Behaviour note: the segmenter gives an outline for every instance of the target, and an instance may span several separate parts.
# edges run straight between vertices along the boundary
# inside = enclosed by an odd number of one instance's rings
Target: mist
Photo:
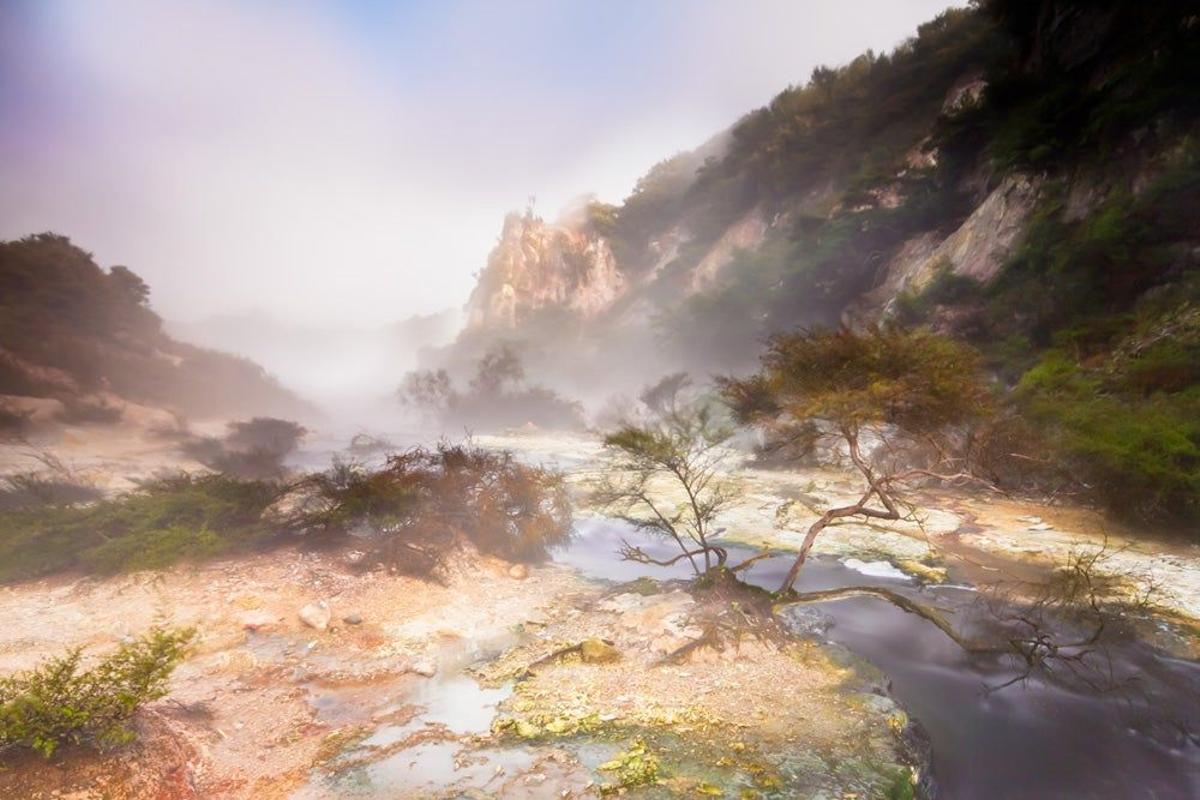
[[[9,122],[0,133],[5,179],[0,186],[0,239],[57,231],[90,250],[101,265],[125,264],[148,280],[154,310],[184,331],[212,317],[261,313],[279,323],[332,328],[378,328],[414,315],[461,307],[498,234],[504,212],[530,203],[551,217],[585,191],[618,202],[648,167],[669,153],[695,146],[789,83],[804,81],[814,65],[846,61],[867,46],[886,50],[946,3],[761,3],[751,16],[737,3],[575,6],[533,1],[499,9],[487,4],[247,4],[222,1],[192,5],[114,0],[100,3],[21,2],[5,4],[0,17],[0,113]],[[298,388],[318,389],[331,377],[326,366],[302,375],[305,359],[248,340],[237,347]],[[230,347],[229,337],[205,336],[204,341]]]

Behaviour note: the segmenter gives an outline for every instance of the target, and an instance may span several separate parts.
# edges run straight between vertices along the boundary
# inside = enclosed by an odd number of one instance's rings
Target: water
[[[931,624],[881,600],[862,597],[814,605],[834,620],[825,636],[868,660],[886,674],[893,695],[918,720],[931,739],[938,796],[944,800],[990,800],[1150,798],[1160,800],[1200,797],[1200,664],[1167,656],[1129,637],[1111,642],[1107,651],[1117,674],[1135,677],[1133,685],[1107,694],[1034,682],[986,692],[1017,674],[1013,665],[970,656]],[[527,767],[533,755],[524,749],[487,750],[465,763],[462,742],[432,741],[404,749],[336,780],[336,793],[378,797],[425,792],[435,786],[495,790],[497,775]],[[383,725],[367,743],[385,748],[430,725],[444,725],[458,735],[486,730],[506,690],[483,690],[453,666],[403,700],[425,709],[406,725]],[[576,521],[577,536],[555,559],[593,578],[621,583],[645,576],[657,579],[686,578],[692,573],[686,560],[667,568],[621,561],[617,552],[624,537],[659,557],[673,553],[669,544],[656,545],[615,520],[587,518]],[[924,602],[956,610],[959,623],[968,618],[975,595],[968,587],[921,588],[878,564],[858,565],[858,572],[835,560],[817,558],[806,564],[797,588],[806,591],[870,584],[919,594]],[[776,588],[791,560],[784,557],[760,561],[745,576],[751,583]],[[297,454],[297,467],[324,468],[339,448],[330,436]],[[402,434],[388,438],[400,445],[410,444],[418,437]],[[750,554],[734,546],[729,553],[733,562]],[[467,659],[487,655],[472,651]]]
[[[1137,678],[1132,686],[1108,694],[1031,682],[988,693],[984,690],[1018,674],[1012,665],[971,657],[931,624],[879,599],[861,597],[813,605],[834,619],[826,636],[872,662],[889,677],[892,694],[922,725],[932,741],[934,774],[940,798],[951,800],[989,800],[1153,798],[1157,800],[1200,797],[1200,664],[1167,657],[1132,639],[1109,643],[1109,655],[1117,673]],[[635,540],[657,558],[672,552],[666,543],[655,545],[617,521],[588,518],[577,523],[578,537],[556,558],[595,578],[616,581],[689,576],[686,561],[667,569],[619,560],[617,553],[622,537]],[[797,589],[807,591],[853,585],[882,586],[900,591],[916,591],[907,580],[861,574],[831,559],[815,559],[805,565]],[[756,564],[746,576],[750,583],[776,589],[790,563],[790,558],[774,558]],[[960,588],[920,589],[924,601],[966,612],[974,595]],[[731,563],[751,554],[731,547]]]

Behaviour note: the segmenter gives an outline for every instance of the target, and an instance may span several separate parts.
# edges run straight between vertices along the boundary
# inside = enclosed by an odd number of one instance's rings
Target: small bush
[[[211,437],[193,438],[184,442],[182,449],[185,454],[207,467],[223,474],[249,480],[265,480],[281,478],[285,471],[283,460],[295,450],[307,431],[303,426],[291,421],[266,417],[259,417],[251,420],[229,423],[229,433],[222,439]]]
[[[0,512],[29,509],[47,506],[64,506],[92,502],[100,497],[100,492],[95,487],[66,476],[61,477],[40,475],[35,473],[19,473],[0,477]]]
[[[48,660],[32,670],[0,679],[0,753],[15,748],[29,748],[49,758],[63,745],[86,745],[107,749],[131,742],[135,735],[129,721],[141,705],[165,697],[169,676],[183,659],[194,636],[193,629],[172,630],[156,628],[135,641],[123,644],[114,652],[86,671],[81,671],[82,653],[80,649],[71,650],[66,655]]]
[[[895,319],[900,324],[910,326],[927,322],[935,309],[944,305],[961,305],[979,297],[981,293],[981,284],[969,276],[956,274],[948,261],[944,261],[938,265],[933,278],[921,289],[916,291],[905,289],[896,298]]]

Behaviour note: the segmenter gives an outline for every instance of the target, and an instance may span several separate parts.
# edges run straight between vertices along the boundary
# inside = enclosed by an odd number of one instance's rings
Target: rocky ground
[[[636,796],[817,797],[903,797],[921,777],[927,755],[907,715],[887,697],[885,678],[846,651],[816,639],[785,637],[755,621],[754,599],[646,580],[620,585],[599,584],[557,563],[527,568],[467,553],[451,560],[440,582],[421,581],[374,568],[354,552],[294,550],[103,580],[67,576],[0,588],[0,674],[19,670],[75,645],[97,654],[157,623],[197,627],[197,650],[173,677],[171,694],[141,714],[139,744],[105,756],[67,750],[49,765],[33,757],[11,757],[0,775],[0,797],[127,798],[540,797]],[[1161,612],[1186,621],[1200,616],[1200,551],[1178,545],[1149,544],[1107,527],[1086,511],[968,495],[922,496],[914,520],[889,526],[835,525],[818,540],[817,550],[862,571],[893,570],[924,582],[1042,570],[1079,548],[1109,547],[1102,568],[1122,577],[1133,590],[1152,589]],[[737,485],[737,502],[723,515],[724,539],[754,547],[794,548],[813,509],[853,493],[852,478],[835,471],[774,472],[739,464],[726,477]],[[587,486],[606,463],[594,439],[524,436],[479,438],[482,445],[512,448],[528,459],[566,467],[585,515]],[[168,450],[148,440],[114,449],[59,448],[80,467],[113,477],[131,463],[149,464]],[[4,456],[6,466],[25,456],[14,449]]]
[[[108,580],[64,579],[7,587],[0,594],[0,613],[9,622],[0,636],[0,670],[13,672],[75,645],[96,653],[156,623],[195,626],[201,634],[196,651],[173,677],[171,695],[142,714],[142,744],[102,758],[69,752],[51,767],[31,757],[0,773],[0,796],[34,798],[341,797],[351,784],[368,796],[435,797],[470,788],[498,797],[593,797],[606,786],[641,782],[627,767],[598,767],[644,747],[655,779],[685,795],[698,787],[772,788],[816,774],[840,792],[891,785],[919,756],[907,749],[904,714],[879,693],[878,675],[813,641],[780,646],[751,639],[719,649],[705,645],[672,664],[662,659],[702,635],[707,612],[688,593],[646,581],[626,592],[603,588],[556,564],[527,568],[476,556],[457,558],[441,585],[347,565],[347,554],[291,552]],[[403,769],[404,759],[427,759],[430,746],[439,748],[463,766],[424,777],[428,765]],[[785,752],[803,753],[819,767],[779,759]],[[779,685],[796,701],[779,710]],[[468,767],[475,760],[487,765],[486,775]],[[461,673],[468,666],[479,683]]]
[[[951,570],[975,584],[999,580],[1026,580],[1066,563],[1073,553],[1106,551],[1095,567],[1101,574],[1125,583],[1131,596],[1148,596],[1162,614],[1200,623],[1200,546],[1145,530],[1131,530],[1089,509],[977,491],[930,490],[916,494],[911,518],[895,522],[840,521],[829,526],[817,540],[813,552],[869,569],[898,569],[921,581],[944,581]],[[755,548],[797,549],[811,520],[828,507],[850,503],[862,492],[858,477],[844,470],[826,468],[762,469],[740,453],[730,452],[725,475],[733,501],[717,522],[723,539]],[[489,446],[510,448],[533,459],[565,464],[581,498],[607,464],[598,439],[591,437],[535,436],[480,437]],[[579,513],[601,513],[584,503]],[[659,490],[668,496],[674,488],[663,484]]]

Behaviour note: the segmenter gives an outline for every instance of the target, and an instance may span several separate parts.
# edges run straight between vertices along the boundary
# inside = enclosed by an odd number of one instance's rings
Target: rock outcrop
[[[515,329],[533,313],[545,310],[561,310],[587,318],[606,310],[624,293],[627,283],[606,240],[585,230],[548,223],[528,211],[524,214],[510,214],[506,217],[500,239],[492,252],[467,305],[468,329],[492,328]]]
[[[890,307],[902,292],[918,293],[943,269],[985,284],[1000,271],[1020,241],[1030,214],[1036,205],[1041,185],[1041,179],[1021,174],[1005,177],[985,198],[956,230],[942,239],[932,232],[925,232],[905,242],[886,266],[884,280],[863,298],[861,308],[878,310]]]

